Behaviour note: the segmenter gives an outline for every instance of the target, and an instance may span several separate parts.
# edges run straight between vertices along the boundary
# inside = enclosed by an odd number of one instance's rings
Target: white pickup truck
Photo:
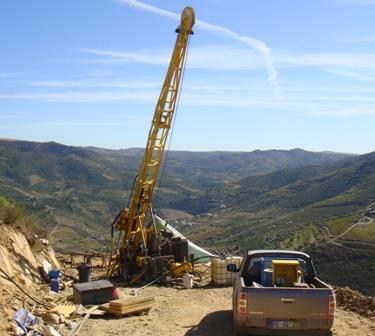
[[[236,272],[233,290],[233,306],[234,322],[236,335],[272,335],[325,336],[332,335],[331,328],[332,328],[336,304],[334,291],[331,287],[316,277],[316,272],[309,256],[305,253],[294,251],[268,250],[255,250],[247,253],[239,270],[235,264],[229,264],[226,269],[230,272]],[[288,282],[281,276],[275,277],[275,266],[286,264],[296,267],[296,278],[294,282]]]

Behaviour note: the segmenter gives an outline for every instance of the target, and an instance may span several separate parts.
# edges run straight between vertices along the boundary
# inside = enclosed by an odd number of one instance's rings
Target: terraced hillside
[[[165,208],[164,213],[174,219],[174,224],[195,241],[205,246],[219,246],[238,245],[242,248],[290,248],[307,250],[316,257],[319,266],[327,280],[373,294],[375,289],[365,284],[375,283],[374,256],[375,226],[372,221],[371,204],[375,202],[375,153],[359,156],[352,156],[330,153],[312,153],[296,149],[291,151],[256,151],[248,153],[235,153],[213,152],[209,153],[171,152],[161,188],[157,188],[155,201],[158,209]],[[0,141],[0,194],[16,201],[37,217],[39,224],[47,233],[55,245],[69,249],[104,249],[107,245],[110,224],[115,215],[127,201],[142,154],[142,150],[136,149],[114,151],[95,148],[76,148],[53,143],[34,143],[18,141]]]
[[[317,257],[319,266],[327,278],[341,285],[346,285],[374,295],[375,285],[369,287],[368,283],[375,284],[375,221],[373,221],[375,200],[375,152],[335,163],[324,167],[308,167],[284,170],[258,177],[250,177],[209,192],[206,197],[211,199],[214,206],[208,210],[211,214],[197,219],[194,226],[187,223],[178,225],[191,239],[207,246],[238,245],[243,249],[274,248],[300,249],[308,251]]]
[[[127,202],[143,153],[141,149],[118,150],[118,151],[95,148],[83,148],[67,146],[55,143],[43,143],[19,141],[0,140],[0,194],[18,202],[37,215],[40,223],[49,233],[50,239],[54,240],[57,245],[74,248],[88,248],[97,249],[106,245],[105,236],[115,215]],[[290,151],[257,151],[246,153],[211,152],[207,153],[181,152],[169,152],[168,163],[161,187],[157,189],[154,201],[156,207],[184,209],[182,200],[189,199],[223,183],[233,181],[241,177],[275,171],[281,168],[334,162],[348,156],[343,154],[327,153],[313,153],[297,149]]]

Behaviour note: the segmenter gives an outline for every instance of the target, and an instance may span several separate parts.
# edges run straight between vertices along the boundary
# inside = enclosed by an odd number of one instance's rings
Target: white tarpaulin
[[[194,258],[202,258],[198,260],[197,262],[206,262],[210,260],[210,258],[215,256],[215,255],[209,252],[198,246],[189,240],[178,231],[159,217],[155,215],[154,217],[155,221],[155,223],[158,229],[165,229],[170,232],[176,237],[181,237],[182,239],[186,239],[188,242],[188,253],[189,255],[194,254]],[[208,259],[204,258],[201,257],[208,257],[206,258]]]

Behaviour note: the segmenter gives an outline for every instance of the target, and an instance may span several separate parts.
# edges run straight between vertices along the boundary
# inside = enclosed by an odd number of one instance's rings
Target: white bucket
[[[185,274],[183,277],[183,286],[187,289],[192,289],[193,285],[193,276],[190,274]]]

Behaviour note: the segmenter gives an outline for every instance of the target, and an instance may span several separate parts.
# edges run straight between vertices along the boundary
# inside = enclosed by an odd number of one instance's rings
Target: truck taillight
[[[240,296],[238,304],[239,304],[239,314],[243,316],[246,316],[247,302],[247,293],[241,293]]]
[[[334,315],[336,307],[336,301],[335,294],[330,294],[329,297],[329,303],[328,314],[328,318],[329,320],[333,320],[334,319]]]

